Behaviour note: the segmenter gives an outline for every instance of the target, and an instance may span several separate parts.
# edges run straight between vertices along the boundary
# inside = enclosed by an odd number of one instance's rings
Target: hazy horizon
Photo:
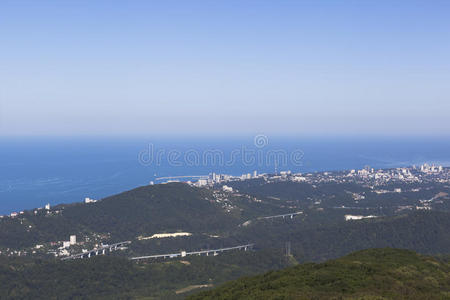
[[[132,135],[245,136],[254,134],[308,136],[332,135],[411,136],[447,136],[450,131],[449,113],[450,77],[450,3],[446,1],[368,1],[364,2],[236,1],[219,2],[197,1],[148,2],[66,1],[62,3],[47,1],[3,1],[0,5],[0,41],[2,45],[0,61],[0,136],[123,136]]]

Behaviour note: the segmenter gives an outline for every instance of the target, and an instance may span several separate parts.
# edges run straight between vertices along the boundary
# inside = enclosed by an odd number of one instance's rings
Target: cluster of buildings
[[[284,181],[299,182],[310,184],[314,187],[321,183],[356,183],[369,188],[375,193],[380,194],[392,193],[399,194],[405,192],[419,192],[422,188],[415,186],[405,186],[402,184],[409,184],[437,182],[450,184],[450,168],[445,168],[441,166],[425,164],[418,166],[374,170],[376,169],[367,166],[360,170],[305,173],[293,173],[290,171],[284,171],[274,174],[259,174],[256,172],[235,176],[211,173],[207,178],[203,178],[196,182],[190,184],[197,186],[207,186],[212,187],[216,185],[220,187],[220,191],[216,189],[215,193],[215,201],[221,203],[227,211],[233,210],[233,203],[229,201],[229,193],[242,196],[232,188],[230,183],[234,181],[242,181],[259,178],[263,180],[267,183]],[[399,206],[399,209],[406,209],[427,210],[431,209],[431,205],[435,198],[428,200],[420,200],[420,203],[403,207]],[[357,203],[365,198],[364,194],[346,191],[352,194],[353,200]],[[363,218],[371,218],[376,216],[349,215],[345,217],[347,221]],[[314,204],[319,205],[321,201],[317,200]],[[258,201],[256,198],[251,201]]]
[[[343,183],[348,182],[365,182],[369,181],[375,185],[379,185],[397,181],[410,182],[421,182],[431,180],[445,181],[449,182],[450,169],[434,165],[424,164],[418,167],[414,166],[410,167],[374,170],[376,169],[367,166],[359,170],[325,172],[303,173],[293,173],[288,170],[273,174],[260,174],[256,171],[238,176],[212,173],[208,176],[204,176],[195,182],[187,182],[193,185],[200,187],[205,186],[213,186],[216,184],[222,184],[231,181],[240,181],[258,178],[262,178],[268,182],[283,181],[304,182],[314,184],[314,183],[329,182]],[[223,188],[224,191],[232,191],[232,188],[225,185]],[[397,190],[394,192],[401,192],[401,190]]]
[[[426,163],[418,167],[414,166],[408,167],[375,170],[374,168],[367,166],[360,170],[322,172],[304,173],[292,173],[290,170],[282,171],[272,174],[265,173],[261,174],[255,171],[237,176],[229,175],[225,174],[211,173],[207,176],[192,176],[200,178],[196,181],[187,181],[187,183],[198,187],[213,186],[217,184],[222,184],[233,181],[241,181],[259,178],[263,179],[267,182],[285,181],[300,182],[315,184],[325,182],[345,183],[346,182],[369,183],[374,186],[399,181],[408,183],[417,182],[424,182],[430,180],[442,182],[449,182],[450,168],[445,168],[442,166],[430,165]],[[222,187],[224,191],[232,192],[232,188],[226,185]],[[187,176],[177,176],[182,178]],[[402,192],[397,190],[394,192]]]
[[[420,167],[420,171],[427,174],[434,173],[439,173],[443,171],[443,167],[441,166],[435,166],[434,164],[432,165],[431,166],[425,163],[426,164],[421,165]]]
[[[65,256],[70,255],[70,252],[68,250],[70,247],[77,244],[76,235],[70,235],[69,240],[70,241],[64,241],[62,242],[62,246],[58,248],[58,251],[51,251],[48,253],[53,254],[56,256]],[[36,245],[36,247],[41,246],[43,245]]]
[[[416,183],[431,181],[445,182],[450,183],[450,169],[439,166],[425,164],[419,167],[414,166],[408,167],[376,170],[368,166],[360,170],[341,171],[300,174],[281,173],[277,176],[269,176],[268,180],[290,180],[296,182],[307,182],[312,184],[316,183],[327,182],[345,183],[346,182],[369,183],[375,186],[395,182],[403,182],[407,183],[418,182]],[[401,188],[397,188],[393,192],[401,192]]]
[[[26,249],[19,250],[15,250],[7,248],[7,249],[0,250],[0,255],[13,256],[25,256],[29,254],[44,253],[56,256],[65,256],[70,255],[69,248],[74,245],[77,245],[77,240],[76,235],[70,235],[69,240],[67,241],[52,242],[44,244],[37,244],[33,247]],[[59,245],[58,249],[56,247]]]
[[[63,241],[51,242],[45,245],[36,245],[35,247],[36,249],[43,248],[44,252],[48,254],[53,255],[56,257],[67,257],[71,255],[75,252],[81,250],[82,253],[88,252],[88,250],[83,248],[93,246],[97,248],[105,246],[101,241],[108,238],[108,235],[98,234],[94,233],[91,237],[86,237],[79,242],[76,235],[70,235],[68,241]],[[78,247],[71,247],[76,246]]]
[[[243,180],[254,179],[262,176],[266,174],[258,175],[257,171],[253,171],[253,173],[251,173],[243,174],[239,176],[234,176],[225,174],[221,174],[211,173],[208,177],[197,179],[199,180],[192,184],[199,187],[210,185],[211,187],[212,185],[221,183],[229,181]]]
[[[369,180],[376,184],[383,184],[394,181],[413,182],[421,182],[429,180],[448,181],[449,169],[442,166],[424,164],[419,167],[416,166],[399,168],[374,170],[368,166],[361,170],[352,170],[345,176],[361,180]]]

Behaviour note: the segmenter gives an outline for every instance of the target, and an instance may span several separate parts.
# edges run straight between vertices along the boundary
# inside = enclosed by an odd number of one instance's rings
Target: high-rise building
[[[76,243],[76,235],[70,235],[70,239],[69,242],[70,240],[70,245],[75,245]]]
[[[197,186],[204,186],[208,184],[208,181],[205,179],[199,179],[197,182]]]

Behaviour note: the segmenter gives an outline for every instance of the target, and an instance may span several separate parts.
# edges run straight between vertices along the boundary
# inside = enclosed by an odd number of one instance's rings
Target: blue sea
[[[97,137],[57,138],[0,138],[0,214],[43,206],[47,203],[53,204],[79,202],[86,197],[97,199],[147,184],[151,181],[161,182],[158,177],[207,175],[211,172],[235,175],[256,171],[260,173],[287,170],[295,172],[307,172],[333,170],[358,169],[368,165],[375,168],[384,168],[417,165],[427,162],[450,166],[450,138],[367,138],[357,137],[335,138],[289,138],[257,136],[245,138],[114,138]]]

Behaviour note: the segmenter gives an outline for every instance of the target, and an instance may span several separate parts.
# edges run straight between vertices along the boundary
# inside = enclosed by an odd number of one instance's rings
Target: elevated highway
[[[163,259],[170,258],[184,257],[192,255],[204,255],[208,256],[211,255],[216,256],[220,253],[227,251],[236,250],[242,250],[246,251],[250,249],[252,249],[254,244],[244,244],[246,245],[242,245],[231,247],[222,248],[210,250],[205,250],[189,252],[183,251],[176,253],[162,254],[136,257],[132,257],[131,260],[155,259],[161,258]]]

